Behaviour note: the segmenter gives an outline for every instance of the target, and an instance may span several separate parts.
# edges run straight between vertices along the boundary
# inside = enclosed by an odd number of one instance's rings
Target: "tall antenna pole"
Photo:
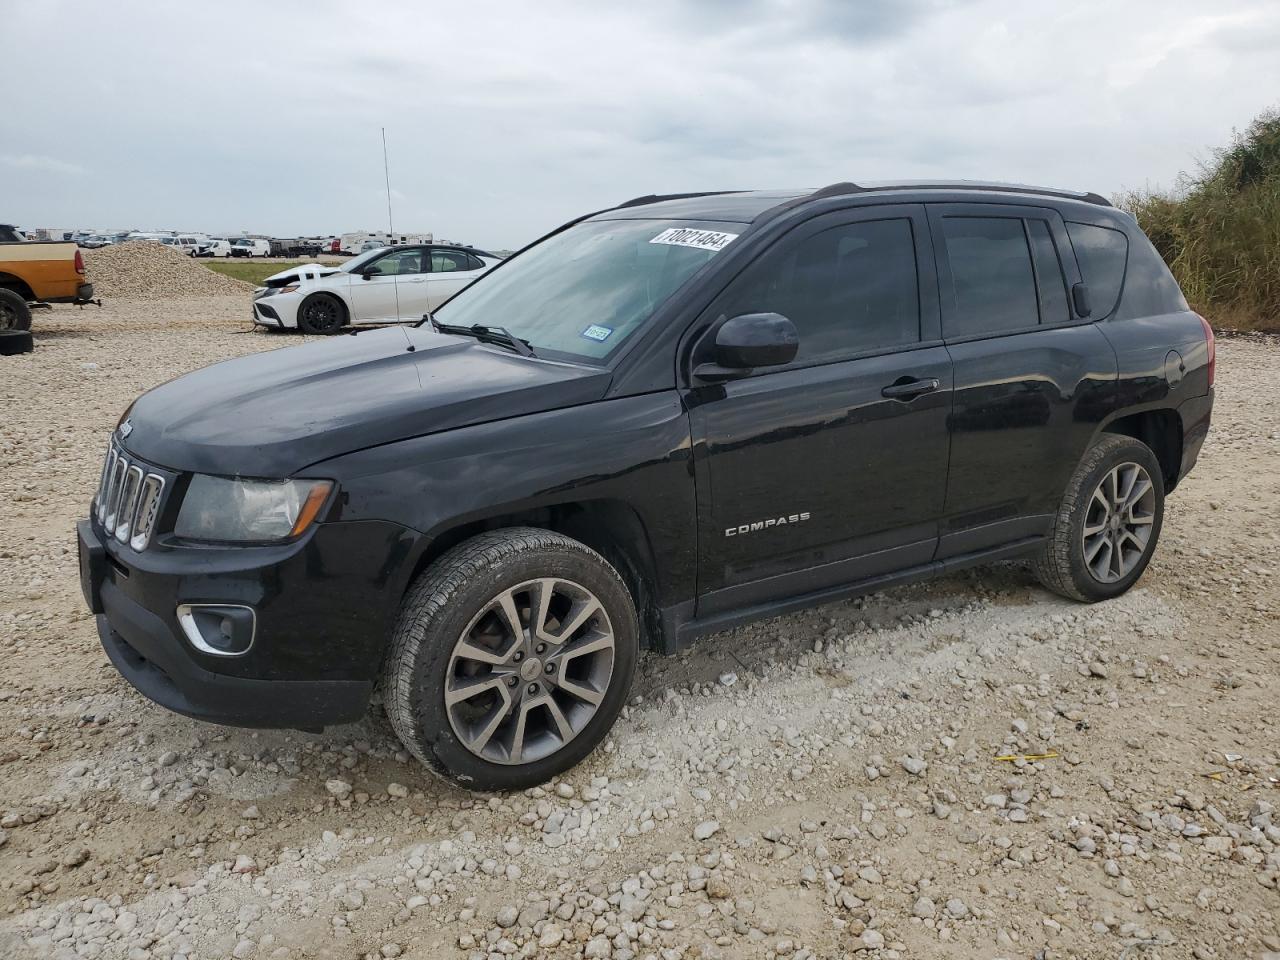
[[[387,154],[385,127],[381,128],[384,159],[384,174],[386,186],[388,216],[389,238],[394,243],[394,230],[392,216],[392,208],[391,193],[389,179],[389,168]]]

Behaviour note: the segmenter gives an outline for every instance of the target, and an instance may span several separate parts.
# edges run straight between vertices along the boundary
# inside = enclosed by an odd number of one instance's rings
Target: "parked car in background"
[[[111,663],[146,696],[175,711],[219,723],[311,728],[363,718],[376,687],[397,736],[431,770],[470,790],[516,790],[543,783],[580,761],[605,737],[625,703],[641,648],[678,652],[700,634],[1002,560],[1028,559],[1045,588],[1082,603],[1118,598],[1138,581],[1158,546],[1168,493],[1192,470],[1208,431],[1214,398],[1215,340],[1135,221],[1097,195],[1006,184],[834,184],[815,192],[771,191],[638,198],[557,229],[445,303],[431,322],[231,360],[168,382],[135,401],[111,439],[96,501],[78,525],[83,589]],[[343,278],[354,293],[375,282],[350,269]]]
[[[103,235],[91,235],[80,241],[79,245],[86,249],[96,249],[114,244],[116,241],[113,236]]]
[[[227,239],[214,238],[203,241],[196,249],[194,256],[202,258],[227,258],[231,256],[232,252],[231,244]]]
[[[231,256],[251,258],[256,257],[267,257],[271,255],[270,243],[266,239],[256,238],[241,238],[231,242]]]
[[[266,285],[254,292],[253,319],[256,324],[276,328],[297,328],[312,334],[334,334],[349,323],[417,321],[500,261],[480,249],[431,246],[380,247],[338,266],[311,264],[283,271],[267,279]]]

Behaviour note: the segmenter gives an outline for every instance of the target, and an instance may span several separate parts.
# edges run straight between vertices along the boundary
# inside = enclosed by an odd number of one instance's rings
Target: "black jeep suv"
[[[413,327],[388,328],[228,361],[160,386],[136,400],[113,435],[90,518],[78,524],[83,586],[109,659],[149,699],[195,718],[240,725],[315,728],[360,718],[378,687],[396,734],[430,769],[470,788],[501,789],[536,784],[580,761],[605,735],[625,701],[641,645],[672,652],[705,632],[1002,558],[1029,558],[1045,587],[1086,603],[1118,596],[1142,574],[1159,538],[1165,496],[1193,466],[1210,424],[1215,341],[1135,222],[1094,194],[980,183],[841,185],[810,192],[740,192],[641,198],[569,223],[507,260]]]

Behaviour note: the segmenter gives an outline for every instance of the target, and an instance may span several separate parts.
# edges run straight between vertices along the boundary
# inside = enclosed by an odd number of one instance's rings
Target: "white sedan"
[[[416,245],[378,248],[337,266],[312,263],[287,269],[271,277],[254,293],[253,323],[274,328],[296,328],[310,334],[332,334],[349,324],[417,321],[501,260],[483,251],[454,246]]]

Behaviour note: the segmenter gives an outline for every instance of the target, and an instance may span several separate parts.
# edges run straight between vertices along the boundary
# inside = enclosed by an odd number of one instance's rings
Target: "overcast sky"
[[[1033,182],[1100,191],[1169,184],[1262,110],[1280,101],[1280,2],[936,2],[925,0],[653,0],[643,3],[388,2],[154,3],[0,0],[7,93],[0,121],[0,222],[42,226],[320,234],[386,226],[380,127],[387,127],[396,227],[489,247],[516,247],[572,216],[641,194],[739,188],[814,186],[842,180],[941,177]]]

